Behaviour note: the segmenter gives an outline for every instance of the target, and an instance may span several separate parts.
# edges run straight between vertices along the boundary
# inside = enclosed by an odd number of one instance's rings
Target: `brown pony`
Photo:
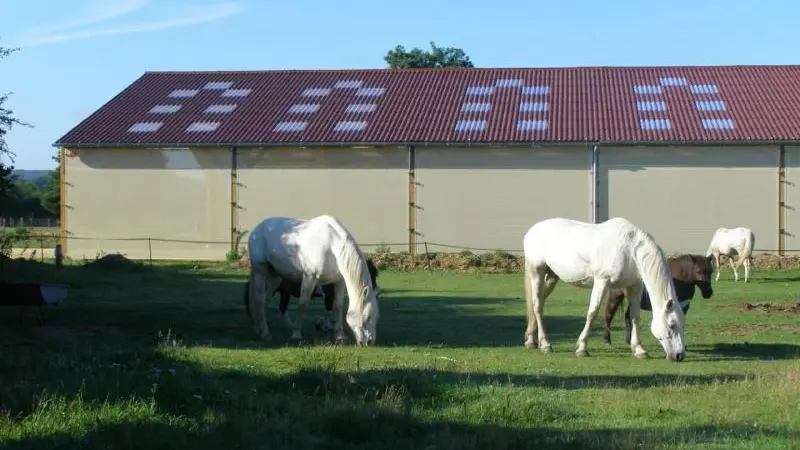
[[[713,270],[713,256],[706,257],[693,254],[687,254],[674,257],[668,259],[669,266],[671,271],[676,292],[684,314],[688,314],[689,302],[693,297],[695,292],[695,286],[699,288],[704,299],[710,298],[713,294],[711,283],[711,277]],[[611,290],[606,307],[604,325],[604,343],[610,345],[611,322],[622,300],[626,296],[622,290]],[[628,306],[625,312],[626,334],[626,343],[630,344],[631,332],[631,320]],[[642,310],[652,311],[649,295],[646,290],[642,293],[641,306]]]
[[[291,281],[284,278],[279,286],[271,293],[267,293],[268,298],[273,296],[276,292],[280,293],[280,298],[278,310],[289,328],[291,328],[291,322],[287,314],[288,307],[291,296],[299,298],[300,292],[300,283]],[[325,310],[328,315],[332,314],[333,302],[334,296],[333,283],[316,287],[310,296],[313,298],[323,297]],[[380,289],[377,283],[378,270],[373,261],[367,257],[367,264],[373,288],[380,293]],[[247,314],[250,316],[249,303],[249,279],[245,284],[245,306]],[[321,324],[317,323],[318,329]]]

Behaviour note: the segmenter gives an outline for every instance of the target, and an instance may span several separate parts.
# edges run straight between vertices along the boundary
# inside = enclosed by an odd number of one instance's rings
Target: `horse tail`
[[[736,264],[737,267],[740,266],[745,259],[750,259],[752,262],[752,253],[755,243],[755,236],[751,229],[749,230],[748,235],[745,240],[745,245],[742,252],[739,256],[739,258]]]

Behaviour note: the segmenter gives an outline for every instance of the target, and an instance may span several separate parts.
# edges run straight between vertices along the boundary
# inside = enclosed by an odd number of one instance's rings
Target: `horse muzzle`
[[[681,362],[685,359],[686,355],[685,349],[684,351],[673,353],[667,355],[667,359],[674,362]]]

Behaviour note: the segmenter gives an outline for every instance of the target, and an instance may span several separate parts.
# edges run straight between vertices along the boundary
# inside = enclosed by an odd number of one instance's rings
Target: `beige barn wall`
[[[778,250],[778,220],[777,215],[779,146],[721,147],[654,147],[599,147],[598,221],[613,217],[624,217],[652,234],[668,255],[675,253],[695,253],[704,254],[715,230],[720,227],[731,228],[743,226],[753,229],[756,239],[755,249]]]
[[[121,238],[151,238],[152,254],[153,259],[194,259],[198,260],[223,259],[230,247],[230,153],[228,149],[133,149],[70,149],[74,157],[65,157],[66,183],[65,190],[66,206],[67,256],[74,258],[93,258],[100,252],[112,253],[119,252],[133,259],[145,259],[151,257],[147,240],[117,240]]]
[[[785,146],[785,204],[784,208],[785,226],[785,245],[786,255],[791,256],[800,255],[800,146]]]
[[[521,251],[524,234],[535,222],[552,217],[563,217],[590,222],[591,147],[576,147],[530,148],[449,148],[416,147],[417,213],[417,253],[428,251],[459,251],[436,245],[441,244],[454,246]]]
[[[347,227],[367,252],[375,251],[377,245],[387,245],[394,251],[406,251],[408,239],[408,153],[406,148],[301,148],[237,149],[238,199],[238,221],[240,230],[248,231],[268,216],[283,216],[305,218],[326,214],[336,217]],[[246,248],[247,234],[242,239],[240,248]]]

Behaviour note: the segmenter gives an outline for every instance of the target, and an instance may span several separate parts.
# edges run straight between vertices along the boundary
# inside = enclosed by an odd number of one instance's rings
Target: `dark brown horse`
[[[266,294],[268,298],[272,297],[276,292],[280,293],[280,299],[278,307],[278,311],[284,318],[288,325],[290,324],[287,313],[289,303],[292,296],[299,297],[300,293],[300,283],[291,281],[284,278],[276,290]],[[317,287],[312,293],[311,298],[324,297],[325,313],[332,314],[334,295],[334,284],[331,283]],[[367,257],[367,264],[373,288],[380,293],[380,289],[377,283],[378,270],[373,261]],[[249,292],[249,279],[245,285],[245,305],[248,315],[250,315],[248,298]]]
[[[699,288],[704,299],[710,298],[713,294],[711,283],[711,277],[713,270],[713,256],[705,257],[700,255],[688,254],[670,258],[668,261],[678,299],[685,315],[688,311],[689,304],[695,293],[695,287]],[[604,325],[604,343],[610,346],[611,342],[610,334],[611,322],[626,293],[619,290],[611,290],[606,307]],[[630,344],[631,328],[629,305],[625,312],[626,334],[626,343]],[[642,310],[652,311],[649,295],[646,290],[642,293],[641,306]]]

